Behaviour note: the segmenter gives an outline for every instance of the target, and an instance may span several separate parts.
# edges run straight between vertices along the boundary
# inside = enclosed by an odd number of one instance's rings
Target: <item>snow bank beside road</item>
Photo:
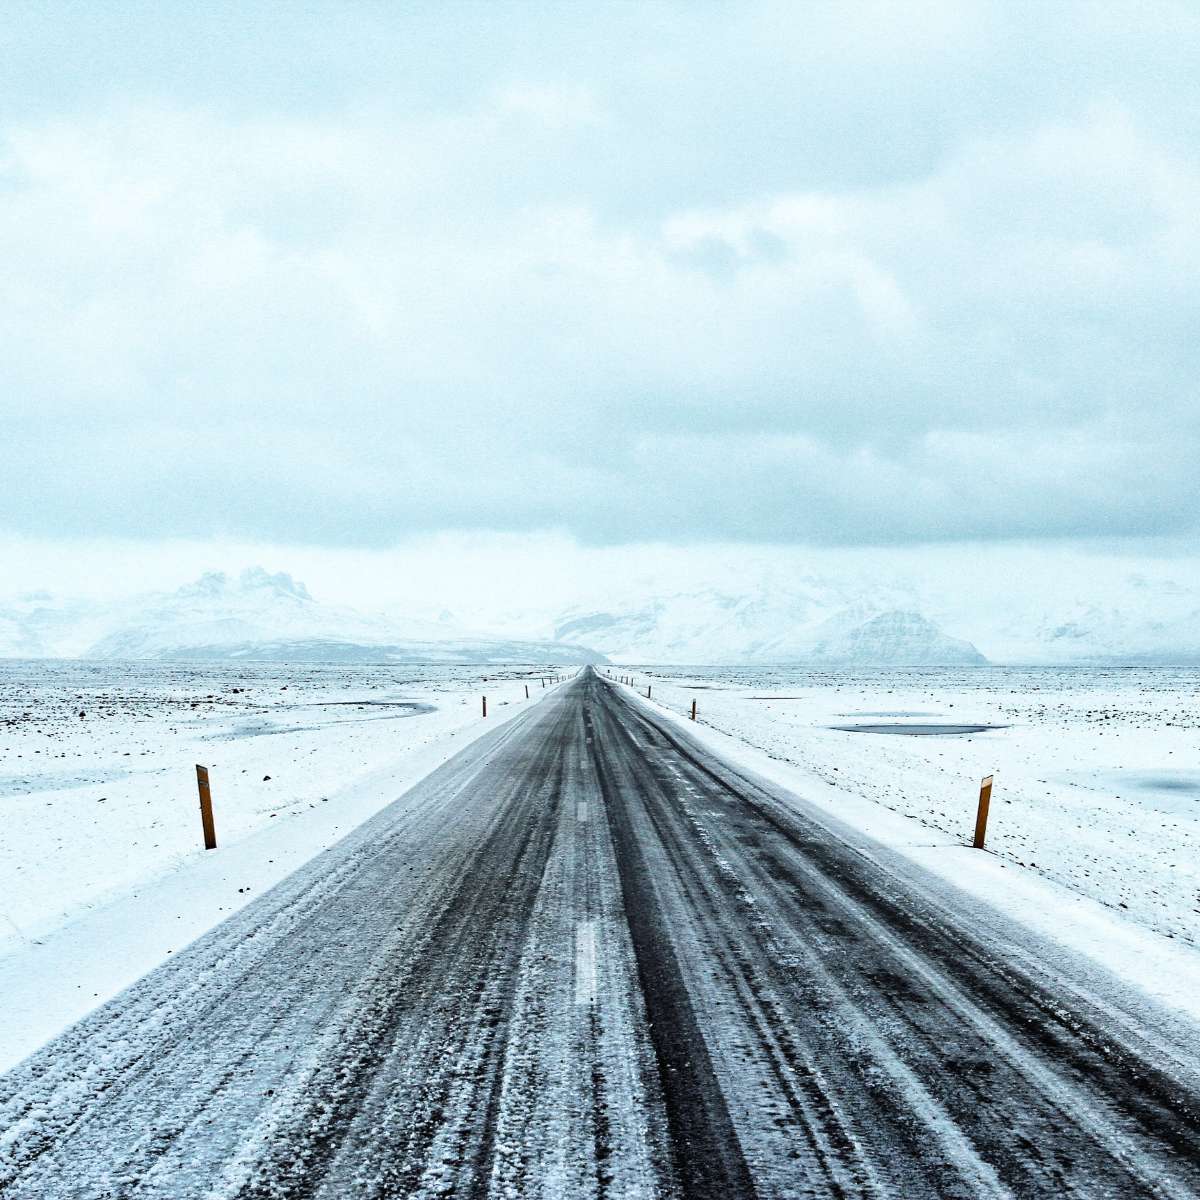
[[[0,665],[0,879],[0,989],[7,1013],[0,1027],[0,1071],[334,843],[467,744],[525,709],[524,684],[530,678],[532,701],[543,695],[539,675],[509,669],[359,667],[291,667],[253,663],[226,667],[30,662]],[[219,850],[202,850],[194,765],[210,766]],[[486,691],[490,717],[481,720],[479,699]]]

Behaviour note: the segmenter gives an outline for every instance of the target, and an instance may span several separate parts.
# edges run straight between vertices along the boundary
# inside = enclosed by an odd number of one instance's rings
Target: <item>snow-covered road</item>
[[[866,838],[835,828],[815,809],[725,763],[613,684],[590,671],[456,756],[405,798],[0,1079],[0,1193],[7,1197],[420,1197],[1179,1196],[1200,1195],[1200,1065],[1195,1032]]]

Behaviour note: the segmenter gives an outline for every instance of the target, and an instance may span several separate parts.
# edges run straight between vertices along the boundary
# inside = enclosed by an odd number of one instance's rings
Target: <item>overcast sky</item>
[[[0,549],[7,582],[39,587],[38,564],[65,563],[117,541],[131,563],[173,563],[168,547],[270,546],[275,557],[375,553],[449,535],[457,546],[565,545],[775,548],[1024,544],[1189,549],[1200,519],[1200,5],[1161,3],[424,4],[105,4],[8,4],[0,33]]]

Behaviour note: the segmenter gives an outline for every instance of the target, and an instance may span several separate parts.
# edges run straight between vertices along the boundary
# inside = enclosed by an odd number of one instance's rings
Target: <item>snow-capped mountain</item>
[[[946,635],[932,622],[915,612],[886,612],[864,621],[839,634],[821,641],[813,649],[808,661],[826,664],[887,665],[897,666],[984,665],[988,660],[968,641]]]
[[[119,620],[127,606],[124,602],[104,604],[92,601],[59,597],[43,592],[22,594],[0,607],[0,658],[77,657],[82,655]]]
[[[73,605],[33,596],[0,613],[0,654],[7,657],[76,656],[119,659],[189,660],[247,658],[287,661],[366,661],[480,663],[518,662],[557,663],[597,661],[601,657],[585,645],[484,635],[461,629],[446,621],[421,621],[363,614],[351,608],[322,604],[313,598],[304,585],[285,573],[271,574],[261,568],[249,568],[236,578],[214,571],[172,593],[147,595],[112,605]]]
[[[613,598],[605,608],[566,612],[554,625],[553,636],[556,640],[586,644],[619,661],[675,663],[791,662],[805,657],[819,638],[822,627],[835,612],[855,611],[859,598],[814,581],[803,581],[787,589],[759,587],[741,594],[710,588],[664,594],[628,606]],[[859,613],[860,620],[874,614],[868,607]]]
[[[862,595],[811,580],[795,590],[766,590],[739,596],[714,590],[666,595],[631,609],[567,613],[555,626],[554,639],[590,645],[616,661],[676,663],[748,663],[833,662],[887,664],[981,663],[987,661],[971,643],[946,635],[934,622],[909,608],[881,610]],[[884,603],[897,597],[882,592]]]
[[[1137,572],[1095,581],[1079,575],[1079,591],[1072,584],[1077,574],[1069,572],[1060,596],[1045,597],[1035,606],[1029,603],[1011,604],[989,618],[982,615],[971,627],[980,631],[979,646],[993,658],[1003,657],[1005,661],[1120,665],[1200,663],[1200,589],[1168,578],[1149,578]]]
[[[207,650],[220,651],[223,658],[231,649],[264,644],[322,641],[375,645],[398,639],[398,631],[380,620],[365,617],[354,610],[317,603],[304,585],[285,573],[270,574],[261,568],[250,568],[236,578],[214,571],[168,595],[147,597],[106,635],[88,649],[88,657],[144,659],[190,657]]]
[[[862,575],[747,578],[739,588],[652,592],[639,580],[638,595],[609,595],[603,604],[566,611],[553,624],[553,638],[590,645],[618,662],[683,664],[792,663],[964,664],[975,662],[1082,665],[1200,664],[1200,587],[1134,573],[1094,578],[1074,564],[1047,575],[992,580],[965,574],[906,583],[882,575],[880,580]]]

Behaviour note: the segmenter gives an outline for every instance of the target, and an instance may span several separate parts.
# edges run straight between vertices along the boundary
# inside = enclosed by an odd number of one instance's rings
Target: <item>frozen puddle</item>
[[[1149,769],[1122,769],[1092,772],[1062,772],[1056,777],[1071,785],[1112,793],[1117,799],[1132,802],[1142,807],[1173,815],[1194,815],[1200,802],[1200,771],[1192,769],[1153,768]]]
[[[1123,771],[1119,778],[1131,782],[1138,788],[1160,791],[1200,793],[1200,772],[1187,770],[1158,769],[1145,771]]]
[[[1007,725],[993,724],[932,724],[898,723],[880,724],[862,723],[864,724],[840,725],[829,727],[838,731],[916,736],[937,736],[969,734],[1007,728]]]
[[[370,721],[389,721],[409,718],[435,712],[435,705],[415,701],[395,702],[329,702],[319,705],[296,705],[292,709],[326,707],[352,707],[358,709],[392,709],[397,711],[354,717],[336,716],[326,721],[307,724],[289,724],[284,721],[276,721],[266,717],[240,722],[225,730],[206,735],[207,740],[229,740],[279,734],[310,732],[337,725],[360,724]]]
[[[32,774],[0,774],[0,794],[6,797],[49,791],[62,791],[98,785],[108,785],[122,779],[150,773],[154,768],[132,768],[115,765],[98,770],[77,772],[69,771],[40,771],[35,767]]]

